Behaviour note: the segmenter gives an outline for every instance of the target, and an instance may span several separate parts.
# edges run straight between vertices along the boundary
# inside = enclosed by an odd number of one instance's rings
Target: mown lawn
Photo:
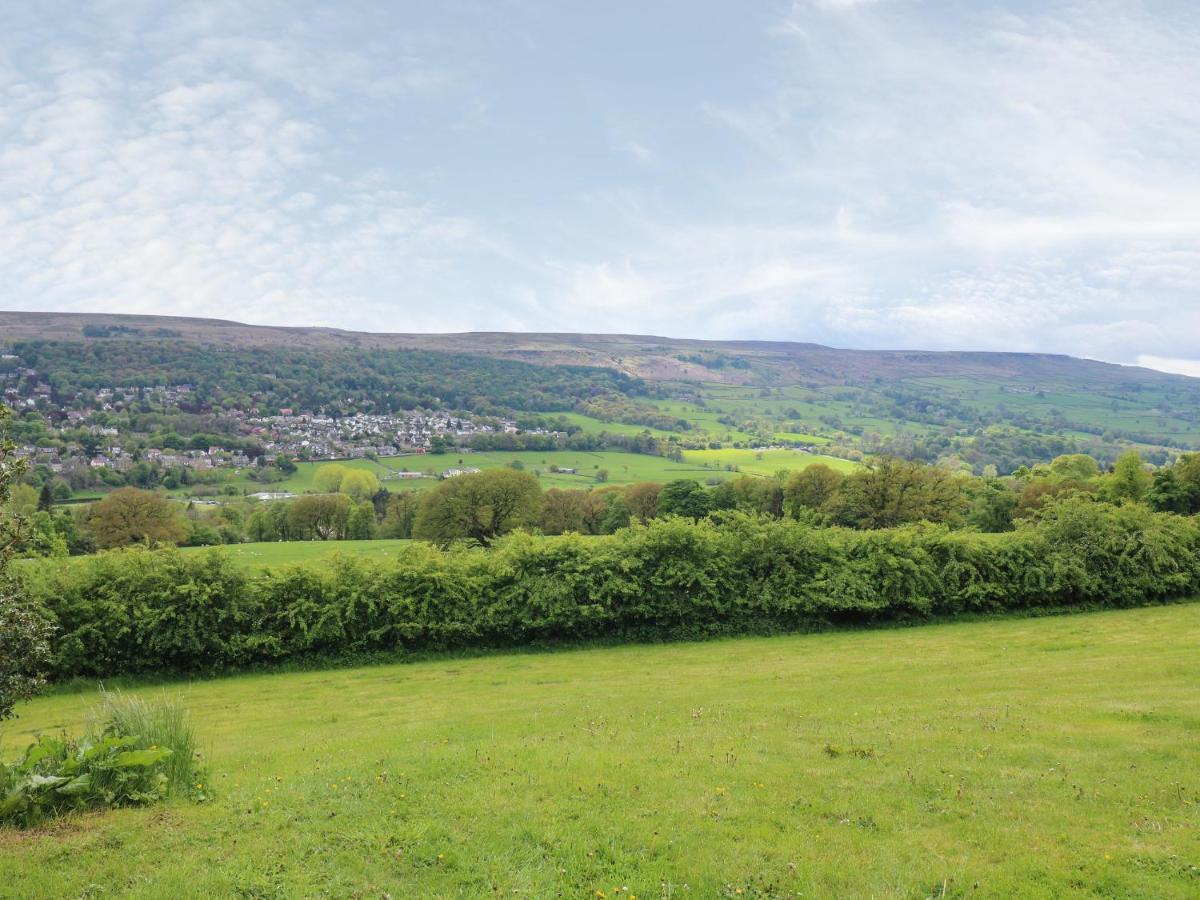
[[[383,896],[678,897],[1196,897],[1200,886],[1200,603],[1040,619],[1013,619],[891,630],[444,660],[322,672],[255,675],[169,686],[186,694],[210,754],[213,801],[83,816],[35,833],[0,832],[0,894],[15,897]],[[2,752],[11,757],[37,730],[78,729],[92,694],[42,697],[5,728]]]

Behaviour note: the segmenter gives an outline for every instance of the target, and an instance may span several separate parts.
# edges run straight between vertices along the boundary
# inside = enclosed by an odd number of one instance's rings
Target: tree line
[[[45,485],[39,495],[23,484],[16,487],[9,506],[29,523],[18,549],[30,555],[63,555],[135,544],[205,545],[259,541],[415,538],[445,545],[462,540],[485,545],[518,528],[550,535],[570,533],[599,536],[659,518],[720,519],[736,512],[804,522],[810,525],[872,530],[922,522],[987,533],[1012,531],[1052,501],[1079,495],[1105,504],[1138,503],[1155,511],[1189,515],[1200,512],[1200,454],[1185,454],[1172,465],[1150,470],[1136,452],[1128,452],[1107,472],[1089,456],[1072,453],[1008,477],[970,476],[914,461],[885,457],[847,475],[821,463],[767,477],[743,475],[704,485],[692,478],[618,486],[601,482],[588,490],[542,488],[533,474],[511,467],[449,478],[427,491],[387,491],[370,471],[327,464],[316,471],[315,492],[290,501],[258,502],[234,500],[219,505],[178,504],[155,492],[124,487],[89,506],[69,511],[55,508]]]

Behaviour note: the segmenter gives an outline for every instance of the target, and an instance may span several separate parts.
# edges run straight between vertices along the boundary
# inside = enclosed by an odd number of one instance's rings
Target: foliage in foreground
[[[1200,602],[1174,606],[1051,618],[1016,618],[920,628],[483,657],[191,681],[187,694],[203,734],[217,737],[211,750],[214,802],[126,811],[19,838],[0,835],[0,896],[52,898],[135,894],[142,897],[526,897],[693,898],[874,897],[882,900],[1080,897],[1195,899],[1200,877],[1200,744],[1196,738],[1195,636],[1200,630]],[[78,715],[78,694],[59,690],[23,710],[22,728],[52,729]]]
[[[86,735],[79,740],[42,734],[26,751],[20,762],[0,766],[0,823],[29,827],[70,811],[148,804],[176,796],[204,796],[194,736],[185,707],[179,700],[165,697],[155,703],[105,692],[102,705]]]
[[[12,413],[0,403],[0,720],[12,717],[15,703],[33,697],[43,684],[41,668],[49,656],[47,623],[22,599],[10,574],[10,564],[13,547],[21,540],[22,520],[7,513],[6,508],[13,479],[24,471],[24,461],[12,458],[13,444],[6,437],[5,426]]]
[[[250,574],[218,550],[192,556],[175,551],[125,550],[76,561],[48,561],[25,569],[26,590],[57,628],[51,672],[56,678],[156,671],[211,671],[313,655],[510,646],[546,641],[662,639],[795,630],[1019,610],[1124,607],[1200,592],[1200,523],[1188,518],[1073,498],[1052,502],[1036,523],[999,536],[954,532],[934,525],[864,532],[731,514],[724,523],[658,520],[601,538],[508,536],[486,551],[409,545],[392,561],[340,558],[319,568],[298,566]]]

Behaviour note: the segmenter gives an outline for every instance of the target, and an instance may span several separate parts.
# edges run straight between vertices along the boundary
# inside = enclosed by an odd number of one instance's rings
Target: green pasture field
[[[352,459],[327,462],[299,462],[295,473],[282,481],[270,483],[261,483],[250,480],[245,473],[231,479],[231,483],[251,493],[260,491],[301,493],[315,491],[314,481],[316,472],[322,466],[336,464],[351,469],[363,469],[376,475],[382,483],[392,485],[392,481],[384,481],[387,476],[401,470],[423,471],[433,469],[438,470],[435,456],[414,455],[402,457],[391,457],[377,461],[366,459]]]
[[[596,476],[600,470],[607,470],[609,484],[622,485],[645,481],[665,482],[682,478],[701,480],[735,478],[740,473],[726,470],[725,465],[738,465],[746,474],[772,474],[780,468],[798,469],[820,460],[845,472],[857,467],[848,461],[793,451],[764,451],[764,461],[756,460],[754,451],[729,449],[717,451],[684,451],[684,461],[676,462],[664,457],[613,451],[501,451],[482,453],[454,453],[385,459],[377,463],[366,460],[300,463],[296,475],[285,481],[269,485],[254,485],[253,490],[302,492],[314,490],[315,470],[321,466],[337,464],[374,471],[388,491],[429,489],[439,482],[434,478],[403,480],[385,478],[389,472],[401,469],[439,474],[449,468],[474,467],[482,470],[509,466],[518,460],[526,471],[537,476],[543,487],[585,489],[597,485]],[[575,469],[577,474],[550,472],[550,466]]]
[[[208,763],[211,801],[81,815],[32,832],[0,831],[0,894],[24,898],[98,896],[149,897],[671,897],[1196,897],[1200,879],[1200,680],[1195,652],[1200,603],[1049,618],[991,620],[907,629],[461,658],[316,672],[259,674],[141,688],[138,695],[182,692],[191,708]],[[90,688],[59,692],[24,705],[4,730],[0,752],[10,759],[39,732],[80,731],[96,694]]]
[[[1092,392],[1065,389],[1055,384],[1039,384],[1028,380],[1016,381],[1002,390],[1002,385],[982,379],[963,377],[932,377],[907,380],[904,384],[917,390],[942,392],[982,411],[990,411],[1002,404],[1012,411],[1022,411],[1046,419],[1058,412],[1071,424],[1123,430],[1162,437],[1200,439],[1200,425],[1174,413],[1175,402],[1165,391],[1147,390],[1130,393],[1112,387]]]
[[[802,451],[778,449],[757,451],[750,449],[725,448],[718,450],[686,451],[684,455],[685,461],[713,467],[736,466],[740,474],[771,475],[780,470],[798,470],[818,462],[823,463],[838,471],[849,473],[861,468],[858,464],[838,458],[811,454]]]
[[[612,434],[632,436],[648,432],[656,437],[664,439],[679,435],[674,432],[645,426],[606,421],[577,413],[556,413],[555,416],[560,416],[569,422],[580,427],[584,434],[599,434],[605,432]]]
[[[209,552],[215,549],[246,568],[254,569],[327,560],[339,554],[350,555],[375,559],[393,557],[401,547],[411,542],[406,540],[392,539],[372,540],[255,542],[220,546],[216,548],[204,547],[183,547],[180,551],[186,554]]]
[[[827,437],[813,434],[782,431],[775,433],[775,440],[801,442],[812,444],[818,444],[829,443],[831,439]]]

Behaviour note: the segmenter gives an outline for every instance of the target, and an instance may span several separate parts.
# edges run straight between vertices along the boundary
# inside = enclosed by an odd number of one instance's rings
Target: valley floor
[[[905,629],[456,659],[319,672],[251,675],[172,686],[188,698],[211,769],[212,801],[82,816],[36,832],[0,831],[0,895],[7,897],[118,896],[287,896],[842,897],[1196,897],[1200,881],[1200,603],[1039,619],[1010,619]],[[60,693],[34,701],[0,732],[0,753],[14,757],[37,730],[80,731],[92,693]]]

